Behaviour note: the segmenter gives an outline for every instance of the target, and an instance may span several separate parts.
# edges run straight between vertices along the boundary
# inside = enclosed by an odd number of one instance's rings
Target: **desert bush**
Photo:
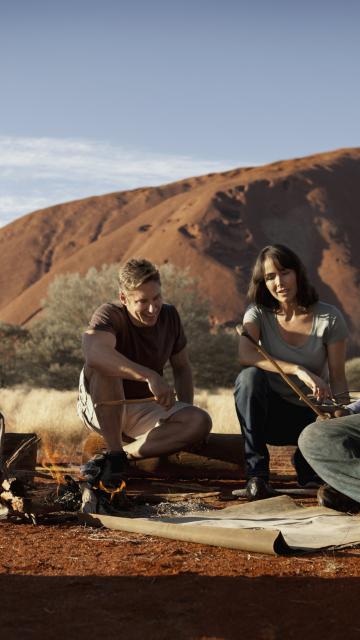
[[[213,332],[209,321],[210,311],[210,301],[204,297],[199,280],[191,276],[188,270],[182,270],[172,265],[165,265],[160,268],[163,291],[165,300],[175,305],[181,317],[187,337],[189,354],[192,365],[195,383],[198,387],[211,388],[221,385],[226,386],[232,386],[238,370],[237,355],[237,341],[236,336],[222,331]]]
[[[79,274],[67,274],[56,277],[49,287],[47,298],[43,303],[44,313],[42,318],[31,328],[31,338],[24,347],[24,359],[27,364],[25,369],[26,375],[23,380],[27,384],[58,389],[70,389],[76,387],[80,370],[83,364],[83,357],[81,347],[81,336],[87,325],[94,309],[104,301],[114,301],[117,296],[117,265],[104,265],[101,269],[91,268],[84,277]]]
[[[34,325],[21,345],[21,363],[22,375],[7,376],[6,385],[22,382],[33,386],[46,387],[57,389],[71,389],[77,385],[78,375],[83,363],[81,347],[81,336],[95,308],[104,302],[117,300],[117,265],[104,266],[99,270],[92,267],[84,277],[77,274],[59,275],[50,285],[47,297],[43,304],[43,317]],[[167,264],[160,268],[165,301],[173,303],[180,313],[188,340],[188,347],[196,385],[209,388],[221,384],[225,386],[232,385],[237,372],[237,354],[236,337],[226,333],[214,333],[211,329],[209,318],[209,301],[204,298],[198,280],[192,277],[187,270],[182,270]]]
[[[29,341],[30,336],[29,332],[20,326],[0,323],[0,386],[9,386],[20,383],[24,376],[24,367],[25,365],[23,356],[25,344]]]

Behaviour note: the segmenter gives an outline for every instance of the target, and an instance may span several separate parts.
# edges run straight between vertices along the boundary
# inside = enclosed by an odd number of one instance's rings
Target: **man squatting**
[[[205,411],[193,405],[193,387],[192,374],[186,346],[186,339],[179,315],[174,305],[163,303],[162,297],[160,275],[156,267],[146,259],[130,259],[119,271],[119,304],[106,303],[97,308],[83,337],[83,350],[85,358],[85,365],[80,377],[78,413],[86,425],[103,436],[108,450],[105,456],[107,472],[102,474],[102,481],[114,488],[123,477],[128,459],[155,457],[175,452],[205,440],[211,429],[211,419]],[[99,403],[123,399],[144,399],[153,396],[156,402],[141,402],[119,406]],[[172,369],[175,389],[163,378],[163,368],[169,360]]]
[[[318,489],[318,500],[319,504],[339,511],[355,513],[360,512],[360,413],[352,413],[354,414],[323,421],[319,420],[305,428],[299,439],[299,448],[310,465],[325,483]],[[359,401],[354,404],[353,410],[360,411]]]

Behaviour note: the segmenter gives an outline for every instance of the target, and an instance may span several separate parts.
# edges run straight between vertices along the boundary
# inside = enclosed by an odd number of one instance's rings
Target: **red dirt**
[[[0,620],[2,637],[11,640],[34,638],[106,638],[118,635],[127,639],[234,639],[249,637],[261,640],[278,640],[298,638],[359,639],[360,627],[356,614],[359,598],[360,548],[292,557],[274,557],[82,526],[75,523],[40,525],[9,524],[3,522],[0,526],[0,572],[1,606]],[[289,465],[288,451],[280,448],[272,461],[275,473],[284,473]],[[220,484],[227,495],[237,483],[229,481]],[[137,488],[136,481],[131,481],[130,491]],[[301,500],[305,504],[314,500]]]
[[[74,526],[40,526],[3,524],[0,530],[2,553],[1,562],[1,628],[5,638],[110,637],[116,633],[127,638],[227,638],[237,638],[250,634],[255,638],[338,638],[344,633],[347,638],[359,638],[360,625],[355,614],[359,596],[360,551],[356,550],[293,558],[276,558],[205,546]]]

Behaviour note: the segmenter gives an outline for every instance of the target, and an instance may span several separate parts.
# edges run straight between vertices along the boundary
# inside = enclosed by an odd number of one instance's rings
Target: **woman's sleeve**
[[[243,319],[243,324],[248,323],[254,323],[260,330],[261,328],[261,310],[258,306],[254,305],[250,305],[246,310]]]
[[[336,307],[333,307],[331,312],[329,316],[329,323],[327,331],[325,337],[325,343],[329,344],[346,339],[349,335],[349,333],[347,325],[343,315]]]

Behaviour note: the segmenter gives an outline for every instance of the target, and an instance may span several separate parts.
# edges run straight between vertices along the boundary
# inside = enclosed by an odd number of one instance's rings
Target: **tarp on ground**
[[[360,516],[349,515],[322,507],[305,507],[297,505],[289,496],[280,496],[260,501],[233,505],[220,510],[197,511],[182,515],[141,518],[118,517],[94,514],[83,514],[86,521],[93,524],[100,524],[107,528],[186,541],[270,554],[283,554],[312,551],[330,548],[342,548],[360,543]]]

